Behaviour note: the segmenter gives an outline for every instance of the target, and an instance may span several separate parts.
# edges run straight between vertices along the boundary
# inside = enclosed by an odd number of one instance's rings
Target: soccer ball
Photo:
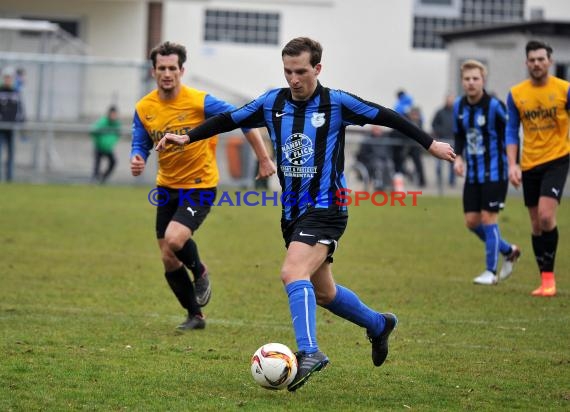
[[[287,387],[295,378],[297,371],[297,360],[295,355],[286,345],[279,343],[267,343],[259,348],[253,355],[251,361],[251,372],[254,379],[259,385],[267,389],[281,390]]]

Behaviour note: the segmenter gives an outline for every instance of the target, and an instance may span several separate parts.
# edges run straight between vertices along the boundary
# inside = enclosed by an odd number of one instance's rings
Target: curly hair
[[[187,57],[187,53],[186,49],[183,45],[179,44],[173,42],[165,41],[152,49],[149,56],[152,62],[153,68],[156,68],[157,55],[167,56],[173,54],[178,55],[178,63],[180,69],[186,61]]]

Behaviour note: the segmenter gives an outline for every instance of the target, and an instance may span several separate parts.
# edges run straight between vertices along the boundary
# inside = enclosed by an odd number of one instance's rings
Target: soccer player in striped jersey
[[[472,281],[477,284],[493,285],[507,278],[511,275],[514,264],[520,255],[520,249],[515,245],[508,244],[501,236],[498,224],[499,211],[503,209],[508,187],[508,169],[505,138],[506,110],[504,103],[488,94],[484,88],[487,72],[487,67],[477,60],[467,60],[460,67],[464,95],[456,99],[453,110],[456,158],[454,164],[454,170],[457,175],[465,177],[463,196],[464,217],[467,228],[485,243],[486,269]],[[503,254],[503,263],[500,273],[497,274],[499,254]]]
[[[532,40],[526,44],[526,62],[529,78],[511,88],[507,98],[508,121],[506,131],[510,182],[517,188],[522,184],[525,205],[528,209],[531,223],[533,249],[541,277],[541,285],[530,294],[534,296],[556,296],[556,286],[554,272],[555,257],[558,244],[558,233],[556,217],[569,169],[570,139],[569,133],[570,83],[549,74],[549,70],[552,64],[552,47],[543,42]],[[519,128],[521,124],[523,129],[522,152],[519,166]]]
[[[212,293],[207,268],[201,261],[193,235],[203,222],[210,210],[210,203],[201,201],[201,195],[214,197],[219,177],[215,154],[217,137],[190,147],[176,147],[158,154],[157,194],[156,233],[167,282],[182,306],[188,313],[187,319],[177,327],[181,330],[204,329],[205,321],[201,308],[207,304]],[[142,98],[136,105],[132,129],[131,172],[136,177],[144,171],[149,152],[166,132],[184,133],[214,115],[235,109],[235,107],[204,92],[189,87],[181,83],[187,54],[184,46],[166,41],[151,50],[152,73],[158,87]],[[244,130],[245,136],[253,147],[260,164],[258,177],[267,177],[275,173],[275,167],[268,155],[258,129]],[[186,267],[193,272],[194,284],[190,279]]]
[[[334,282],[332,271],[332,256],[345,229],[348,217],[346,204],[339,196],[346,187],[344,172],[344,158],[345,128],[350,125],[373,124],[397,129],[414,139],[434,156],[450,161],[456,157],[450,144],[435,141],[427,134],[392,110],[343,91],[323,87],[318,80],[322,67],[321,63],[322,47],[317,41],[301,36],[290,41],[282,50],[284,74],[289,87],[271,90],[237,110],[210,119],[186,135],[166,134],[155,149],[163,151],[168,141],[180,145],[200,141],[224,130],[228,131],[240,127],[267,127],[272,141],[278,167],[277,173],[283,191],[281,228],[287,250],[281,273],[281,279],[285,287],[298,348],[298,373],[288,389],[294,391],[303,385],[313,373],[325,367],[330,359],[319,349],[316,332],[316,304],[320,305],[335,314],[364,328],[372,344],[372,361],[375,366],[383,365],[388,353],[388,338],[398,322],[393,313],[379,313],[365,305],[353,291]]]

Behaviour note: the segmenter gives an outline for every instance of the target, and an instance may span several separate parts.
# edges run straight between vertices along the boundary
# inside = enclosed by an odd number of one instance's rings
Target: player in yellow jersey
[[[180,303],[188,312],[188,318],[177,327],[182,330],[204,329],[205,322],[201,307],[207,304],[211,295],[211,290],[207,267],[201,262],[193,236],[208,214],[216,193],[219,176],[215,154],[217,137],[192,146],[174,147],[158,154],[156,234],[168,284]],[[138,177],[144,170],[150,151],[165,133],[185,133],[212,116],[235,109],[235,107],[204,92],[181,84],[187,54],[184,46],[170,42],[164,42],[151,50],[152,73],[158,87],[137,102],[133,121],[130,165],[132,174]],[[274,174],[276,169],[267,152],[258,129],[243,129],[244,134],[254,150],[259,162],[259,178],[265,178]],[[186,267],[192,271],[194,282],[190,279]]]
[[[529,75],[528,79],[512,87],[507,98],[508,120],[506,131],[507,137],[507,150],[509,165],[509,180],[516,188],[522,184],[525,204],[529,211],[532,229],[532,246],[541,275],[542,285],[532,292],[532,296],[554,296],[556,292],[554,270],[555,256],[558,244],[558,233],[556,217],[558,206],[561,200],[569,168],[570,141],[569,132],[570,83],[549,74],[549,69],[552,64],[552,49],[548,44],[533,40],[526,44],[526,64]],[[522,123],[523,130],[522,155],[518,165],[519,135],[519,128]]]

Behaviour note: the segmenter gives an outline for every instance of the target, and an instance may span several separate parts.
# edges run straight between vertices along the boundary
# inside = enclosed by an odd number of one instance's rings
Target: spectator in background
[[[405,135],[394,129],[389,136],[397,139],[394,143],[392,150],[395,174],[395,179],[403,179],[404,175],[413,180],[421,187],[426,187],[426,179],[420,150],[416,147],[412,145],[403,145]],[[423,129],[423,123],[421,111],[418,106],[412,106],[403,117],[421,129]],[[409,172],[405,167],[405,162],[408,156],[411,158],[414,166],[414,172]],[[404,190],[400,186],[397,190]]]
[[[394,181],[403,182],[404,175],[409,175],[404,168],[404,162],[406,154],[404,140],[404,136],[395,130],[387,135],[395,139],[391,142],[391,152],[395,175],[394,176]],[[397,99],[394,105],[394,111],[403,116],[407,117],[411,108],[413,105],[413,97],[403,89],[399,89],[396,94]],[[403,186],[399,183],[394,185],[394,190],[403,190]]]
[[[21,93],[25,84],[25,72],[24,68],[20,67],[16,69],[14,83],[14,87],[17,91]]]
[[[356,155],[356,160],[361,163],[365,170],[358,172],[368,176],[360,176],[365,184],[371,183],[372,187],[375,191],[388,189],[391,184],[390,180],[392,176],[392,169],[389,161],[390,157],[390,147],[379,140],[383,137],[383,129],[379,126],[373,125],[370,130],[369,134],[366,139],[362,142]]]
[[[445,103],[435,114],[431,124],[434,138],[438,140],[450,143],[452,142],[454,137],[453,130],[453,109],[454,97],[452,93],[445,96]],[[436,161],[436,174],[439,188],[442,190],[443,184],[443,180],[442,161]],[[449,163],[448,179],[448,183],[452,188],[455,184],[455,174],[453,168],[453,164]]]
[[[109,107],[106,115],[97,120],[92,127],[91,134],[94,144],[94,166],[93,181],[101,183],[105,183],[114,170],[116,163],[116,158],[114,154],[114,149],[120,137],[121,125],[118,119],[118,111],[115,105]],[[107,167],[103,173],[101,173],[101,162],[103,158],[107,158]]]
[[[394,110],[401,115],[407,115],[411,109],[414,103],[413,97],[404,90],[400,88],[396,94],[397,100],[394,106]]]
[[[15,73],[14,69],[10,67],[5,67],[2,72],[2,83],[0,86],[0,122],[4,122],[11,123],[24,121],[24,114],[22,100],[20,94],[14,86],[14,79]],[[2,147],[5,145],[7,149],[7,156],[5,168],[5,181],[12,181],[13,177],[14,161],[14,126],[3,126],[0,130],[0,166],[2,161]],[[0,167],[0,181],[2,178],[2,168]]]
[[[417,184],[421,187],[426,187],[426,181],[424,169],[423,165],[422,154],[419,148],[414,145],[408,147],[407,156],[411,158],[414,165],[414,177],[417,181]],[[411,122],[421,129],[423,129],[423,118],[421,110],[418,106],[412,106],[409,111],[407,117]]]

